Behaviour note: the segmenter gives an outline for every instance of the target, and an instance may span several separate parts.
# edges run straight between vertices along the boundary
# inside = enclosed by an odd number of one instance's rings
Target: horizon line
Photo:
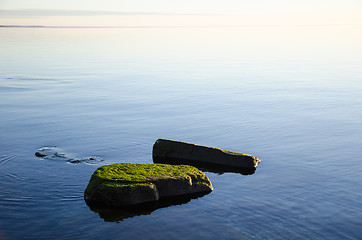
[[[14,17],[29,17],[60,16],[103,16],[108,15],[115,16],[122,15],[126,16],[135,15],[149,15],[172,16],[201,16],[220,15],[224,15],[221,13],[209,13],[193,12],[195,13],[189,12],[190,13],[184,12],[160,12],[126,11],[118,11],[96,10],[92,10],[70,9],[33,9],[29,8],[27,9],[0,9],[0,13],[4,16],[13,18]]]
[[[346,23],[344,24],[258,24],[252,25],[254,24],[242,25],[172,25],[168,26],[158,25],[138,25],[116,26],[81,26],[83,25],[75,26],[65,25],[61,26],[55,25],[9,25],[5,24],[5,25],[0,24],[0,28],[232,28],[255,27],[309,27],[332,26],[361,26],[362,23]]]

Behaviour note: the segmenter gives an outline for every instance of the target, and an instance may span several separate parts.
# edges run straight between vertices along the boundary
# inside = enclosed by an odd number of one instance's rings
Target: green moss
[[[155,177],[159,178],[163,176],[167,177],[170,176],[183,176],[197,174],[199,173],[199,170],[193,167],[189,166],[178,165],[178,166],[163,164],[140,164],[122,163],[120,164],[116,164],[103,166],[97,169],[94,175],[105,180],[121,182],[148,182]]]
[[[204,182],[207,178],[206,175],[194,167],[186,165],[151,164],[143,164],[121,163],[119,164],[106,165],[97,169],[93,174],[85,192],[90,191],[96,188],[102,190],[122,188],[129,188],[138,187],[142,185],[148,185],[162,178],[178,178],[182,177],[187,178],[191,178],[195,184],[208,184]]]

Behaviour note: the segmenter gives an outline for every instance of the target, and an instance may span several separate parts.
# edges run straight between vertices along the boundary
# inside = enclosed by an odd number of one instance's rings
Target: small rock
[[[46,154],[41,152],[37,152],[36,151],[35,156],[40,157],[45,157],[48,155]]]
[[[79,159],[72,159],[68,162],[72,163],[76,164],[74,163],[79,163],[82,161]]]
[[[62,153],[55,152],[54,155],[56,157],[67,158],[66,154]]]

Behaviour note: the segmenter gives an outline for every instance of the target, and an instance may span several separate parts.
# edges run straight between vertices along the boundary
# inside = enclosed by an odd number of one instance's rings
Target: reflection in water
[[[202,171],[213,172],[213,173],[222,174],[228,172],[241,173],[239,174],[246,175],[251,175],[255,173],[255,169],[251,168],[241,168],[223,165],[220,164],[208,163],[193,160],[191,161],[182,159],[174,158],[168,158],[154,157],[153,155],[153,162],[156,163],[160,163],[176,165],[190,165],[198,168]]]
[[[149,215],[154,211],[160,208],[164,208],[169,207],[175,205],[179,205],[184,204],[189,202],[193,199],[196,199],[204,196],[208,194],[208,192],[201,193],[197,193],[177,196],[165,197],[160,198],[158,201],[151,202],[117,208],[103,205],[99,203],[86,202],[89,208],[94,212],[98,213],[101,218],[106,222],[116,222],[123,221],[124,219],[142,215]]]

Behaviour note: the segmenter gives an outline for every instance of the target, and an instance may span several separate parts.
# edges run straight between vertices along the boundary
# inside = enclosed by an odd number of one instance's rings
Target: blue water
[[[0,239],[360,239],[362,235],[362,120],[362,41],[361,26],[306,26],[280,27],[209,28],[117,28],[113,29],[21,28],[0,28]],[[215,187],[212,193],[184,204],[158,209],[149,214],[112,221],[103,218],[87,206],[83,198],[83,192],[93,171],[101,165],[121,162],[152,163],[152,144],[160,137],[253,154],[262,160],[254,175],[206,173]],[[43,159],[33,155],[39,148],[56,146],[66,157],[84,159],[95,156],[103,161],[71,163],[65,158]]]

